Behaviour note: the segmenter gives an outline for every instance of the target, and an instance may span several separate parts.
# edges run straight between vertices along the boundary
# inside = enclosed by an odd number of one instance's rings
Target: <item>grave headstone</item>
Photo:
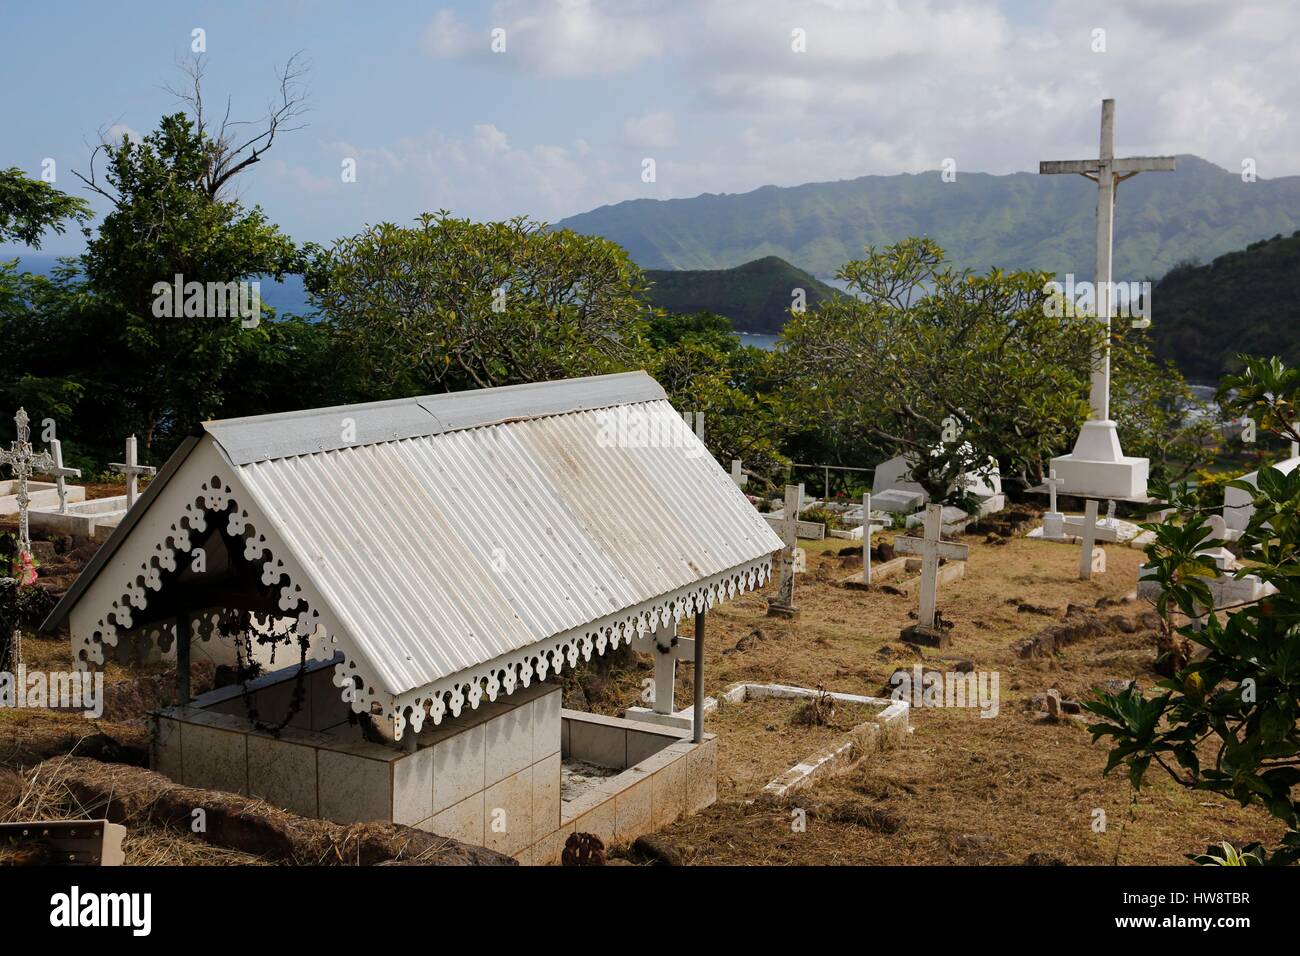
[[[801,485],[786,485],[783,514],[780,520],[772,523],[784,546],[781,552],[778,592],[774,600],[769,601],[767,613],[772,616],[794,618],[798,612],[794,596],[797,553],[799,549],[797,545],[803,489]]]
[[[60,514],[66,513],[68,501],[68,491],[66,479],[70,477],[80,478],[82,473],[80,469],[65,467],[61,450],[61,441],[53,437],[49,442],[53,465],[48,471],[56,480]]]
[[[47,452],[34,452],[30,441],[29,418],[24,408],[20,408],[14,418],[16,425],[16,438],[9,450],[0,449],[0,465],[10,466],[17,484],[16,493],[19,521],[19,550],[20,560],[23,555],[30,557],[31,547],[28,512],[31,499],[28,490],[28,480],[35,471],[47,472],[55,466],[54,458]]]
[[[156,474],[156,468],[149,466],[139,465],[137,461],[137,438],[133,434],[126,439],[125,463],[110,463],[110,467],[124,474],[127,480],[127,505],[128,509],[133,506],[138,496],[138,487],[137,480],[139,476],[150,476]]]
[[[937,577],[940,557],[950,561],[967,561],[970,549],[964,545],[945,542],[941,539],[942,507],[934,504],[927,506],[923,538],[899,537],[894,541],[895,550],[901,554],[919,555],[922,559],[918,624],[904,629],[899,637],[905,642],[945,648],[951,641],[947,629],[937,625]]]
[[[1081,546],[1079,564],[1079,576],[1081,580],[1090,580],[1093,572],[1105,572],[1105,550],[1096,546],[1098,526],[1097,524],[1098,502],[1090,498],[1086,503],[1080,538]]]
[[[1065,480],[1058,477],[1055,469],[1051,469],[1048,476],[1044,481],[1048,488],[1050,501],[1048,510],[1043,517],[1042,537],[1048,539],[1059,539],[1064,537],[1064,515],[1057,509],[1057,488]]]

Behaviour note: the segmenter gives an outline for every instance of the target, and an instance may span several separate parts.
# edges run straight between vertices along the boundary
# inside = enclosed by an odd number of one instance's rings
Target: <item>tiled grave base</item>
[[[312,662],[305,673],[303,704],[278,737],[253,729],[245,696],[238,687],[220,689],[195,700],[191,706],[165,709],[156,715],[152,768],[186,785],[251,795],[300,814],[342,823],[383,821],[409,825],[511,855],[525,864],[556,862],[570,832],[593,832],[609,842],[624,842],[707,805],[716,798],[716,746],[711,734],[697,746],[685,731],[561,709],[561,690],[553,684],[538,684],[434,726],[429,722],[415,739],[416,749],[366,741],[333,683],[331,662]],[[278,724],[289,711],[297,669],[296,665],[250,683],[248,694],[262,722]],[[562,761],[582,761],[613,772],[575,783],[562,801]]]
[[[587,773],[585,786],[576,772],[567,775],[569,784],[562,799],[560,829],[534,846],[531,862],[540,865],[557,862],[567,837],[574,832],[593,833],[608,845],[629,843],[637,837],[661,828],[681,817],[705,808],[716,800],[717,744],[715,735],[705,734],[701,743],[692,743],[690,730],[567,710],[563,712],[562,757],[568,766],[593,765],[619,771],[604,778]]]

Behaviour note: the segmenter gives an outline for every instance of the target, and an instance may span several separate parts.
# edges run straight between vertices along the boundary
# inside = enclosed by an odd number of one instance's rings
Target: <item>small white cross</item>
[[[935,626],[938,562],[941,557],[949,560],[966,561],[969,555],[968,546],[946,542],[941,540],[942,518],[942,505],[930,504],[926,510],[923,538],[901,537],[895,539],[894,545],[897,552],[904,554],[920,555],[922,559],[919,617],[919,624],[932,630]]]
[[[730,474],[731,480],[735,483],[738,488],[744,488],[747,484],[748,480],[748,476],[743,474],[742,469],[742,461],[734,458],[731,462],[731,470]]]
[[[1044,484],[1048,485],[1050,500],[1049,511],[1052,513],[1057,513],[1057,487],[1064,483],[1064,479],[1058,478],[1055,469],[1050,469],[1048,478],[1044,479]]]
[[[56,478],[60,513],[65,513],[67,504],[67,492],[66,479],[70,477],[80,478],[82,473],[80,469],[69,468],[64,466],[61,450],[61,441],[56,438],[52,438],[49,443],[54,465],[47,472]]]
[[[797,538],[803,491],[802,485],[786,485],[784,507],[781,521],[775,522],[775,528],[784,545],[781,554],[780,578],[777,598],[773,603],[776,607],[792,611],[794,607],[794,587]]]
[[[126,461],[122,463],[110,463],[110,467],[124,474],[127,479],[127,503],[128,509],[133,505],[138,496],[137,477],[143,475],[154,475],[156,471],[155,467],[138,465],[137,460],[137,438],[132,434],[126,441]]]
[[[1083,524],[1079,565],[1079,576],[1081,580],[1090,580],[1094,567],[1094,552],[1097,528],[1098,504],[1097,500],[1089,499],[1086,503]],[[1097,570],[1104,570],[1103,566]]]

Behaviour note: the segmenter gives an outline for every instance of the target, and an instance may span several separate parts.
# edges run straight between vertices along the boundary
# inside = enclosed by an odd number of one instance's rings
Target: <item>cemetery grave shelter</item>
[[[109,656],[150,653],[177,661],[176,704],[154,715],[153,768],[184,784],[255,796],[304,815],[347,823],[377,820],[405,824],[504,852],[525,863],[553,863],[574,829],[621,843],[707,805],[716,797],[716,739],[702,730],[704,614],[716,604],[766,583],[781,542],[647,374],[636,372],[204,423],[167,462],[43,625],[46,631],[67,623],[78,668],[101,667]],[[563,709],[557,674],[623,645],[694,664],[695,710],[690,721],[623,719]],[[245,679],[194,698],[190,691],[191,657],[199,647],[240,667]],[[678,624],[694,617],[693,636],[677,636]]]

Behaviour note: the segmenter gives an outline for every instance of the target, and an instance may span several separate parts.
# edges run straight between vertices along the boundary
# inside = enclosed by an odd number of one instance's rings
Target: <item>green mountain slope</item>
[[[912,235],[927,235],[941,243],[958,265],[982,271],[991,267],[1038,268],[1089,279],[1093,272],[1096,186],[1082,177],[1020,173],[1000,176],[959,172],[955,182],[943,183],[938,172],[881,176],[789,187],[768,186],[743,194],[709,194],[678,200],[631,200],[564,219],[558,226],[615,240],[645,269],[720,269],[775,255],[818,276],[829,277],[848,259],[860,257],[864,244],[884,245]],[[1123,183],[1118,190],[1114,280],[1135,281],[1161,276],[1177,263],[1194,257],[1204,262],[1260,239],[1300,228],[1300,175],[1246,183],[1237,175],[1191,155],[1181,155],[1175,173],[1146,173]]]
[[[1153,348],[1159,356],[1173,359],[1190,380],[1215,383],[1227,369],[1235,369],[1235,356],[1240,353],[1281,357],[1290,365],[1300,364],[1300,302],[1295,293],[1295,283],[1300,277],[1300,231],[1290,236],[1276,236],[1219,257],[1208,265],[1178,265],[1153,286],[1151,295]]]
[[[824,299],[836,295],[838,291],[776,256],[768,256],[730,269],[714,270],[649,270],[646,274],[651,286],[649,297],[652,304],[673,313],[685,314],[700,311],[707,311],[726,316],[738,332],[778,333],[787,316],[795,289],[804,289],[807,309],[813,308]]]

